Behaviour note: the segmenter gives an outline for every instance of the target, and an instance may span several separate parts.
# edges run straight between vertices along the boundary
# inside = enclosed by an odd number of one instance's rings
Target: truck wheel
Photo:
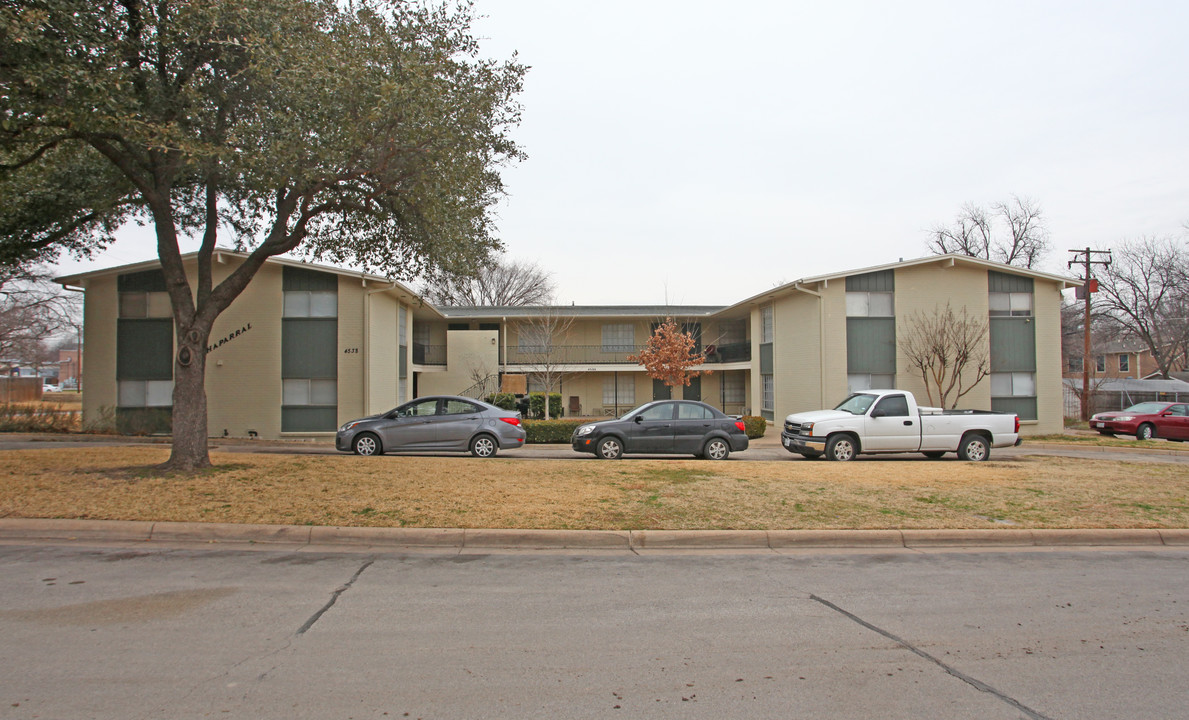
[[[822,453],[815,451],[803,451],[798,453],[805,459],[814,460],[818,459],[822,457]]]
[[[984,461],[989,459],[990,451],[990,442],[986,436],[979,434],[972,434],[963,438],[958,449],[958,455],[959,459],[969,461]]]
[[[826,459],[837,461],[849,461],[854,459],[857,454],[857,444],[853,437],[846,435],[836,435],[827,442],[825,453]]]
[[[925,451],[921,453],[930,459],[938,459],[942,457],[945,453],[942,451]]]
[[[1155,438],[1155,429],[1153,425],[1149,423],[1143,423],[1138,428],[1136,434],[1137,440],[1149,440]]]

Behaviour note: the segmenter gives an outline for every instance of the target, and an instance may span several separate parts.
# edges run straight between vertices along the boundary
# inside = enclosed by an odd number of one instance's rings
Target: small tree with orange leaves
[[[671,317],[667,317],[664,322],[656,328],[639,354],[627,358],[644,366],[649,376],[671,387],[679,385],[689,386],[691,378],[711,374],[711,370],[694,370],[704,363],[705,358],[697,349],[697,342],[690,332],[682,332]]]

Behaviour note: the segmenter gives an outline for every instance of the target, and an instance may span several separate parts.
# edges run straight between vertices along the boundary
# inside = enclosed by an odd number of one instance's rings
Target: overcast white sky
[[[515,135],[530,157],[504,174],[509,196],[499,209],[501,235],[510,257],[535,261],[554,274],[559,302],[585,304],[731,304],[787,280],[925,256],[929,228],[952,220],[964,202],[987,204],[1019,195],[1041,203],[1054,246],[1042,270],[1064,273],[1070,247],[1103,248],[1140,235],[1184,235],[1189,209],[1189,5],[1182,1],[866,2],[604,0],[593,4],[534,0],[475,0],[482,19],[475,28],[489,57],[507,58],[514,49],[531,69],[526,79],[523,122]],[[133,232],[90,264],[62,263],[69,272],[154,258],[153,243]]]

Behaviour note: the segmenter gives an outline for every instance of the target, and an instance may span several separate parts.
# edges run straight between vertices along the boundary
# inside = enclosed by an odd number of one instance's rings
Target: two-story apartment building
[[[928,312],[946,303],[987,319],[991,375],[963,399],[962,406],[1017,411],[1027,432],[1058,432],[1061,428],[1060,292],[1078,281],[962,256],[944,255],[804,279],[765,291],[731,306],[574,306],[499,308],[434,308],[403,284],[367,274],[279,258],[268,261],[245,292],[217,320],[207,353],[208,425],[213,436],[322,437],[348,419],[383,412],[406,400],[433,394],[481,394],[498,388],[505,377],[524,376],[534,391],[543,375],[551,376],[568,416],[616,415],[653,398],[675,396],[700,399],[733,414],[757,414],[776,421],[787,413],[834,405],[853,389],[895,386],[925,394],[921,380],[908,365],[897,345],[915,312]],[[125,430],[168,429],[174,350],[169,304],[158,263],[150,262],[58,278],[61,284],[85,291],[85,422],[112,418]],[[629,356],[640,350],[654,327],[671,316],[698,340],[710,372],[685,387],[669,388],[652,380]],[[243,260],[240,253],[220,250],[215,261],[216,283]]]

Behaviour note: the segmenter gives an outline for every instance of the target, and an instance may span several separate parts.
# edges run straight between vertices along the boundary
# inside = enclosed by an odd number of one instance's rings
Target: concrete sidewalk
[[[1014,529],[934,530],[638,530],[634,531],[386,528],[76,520],[0,518],[0,542],[12,544],[22,542],[194,544],[257,545],[271,548],[364,549],[378,550],[427,549],[446,551],[553,550],[592,550],[634,552],[654,550],[710,550],[771,551],[838,548],[843,549],[1014,548],[1061,547],[1140,547],[1189,546],[1189,529],[1064,529],[1042,530]]]

